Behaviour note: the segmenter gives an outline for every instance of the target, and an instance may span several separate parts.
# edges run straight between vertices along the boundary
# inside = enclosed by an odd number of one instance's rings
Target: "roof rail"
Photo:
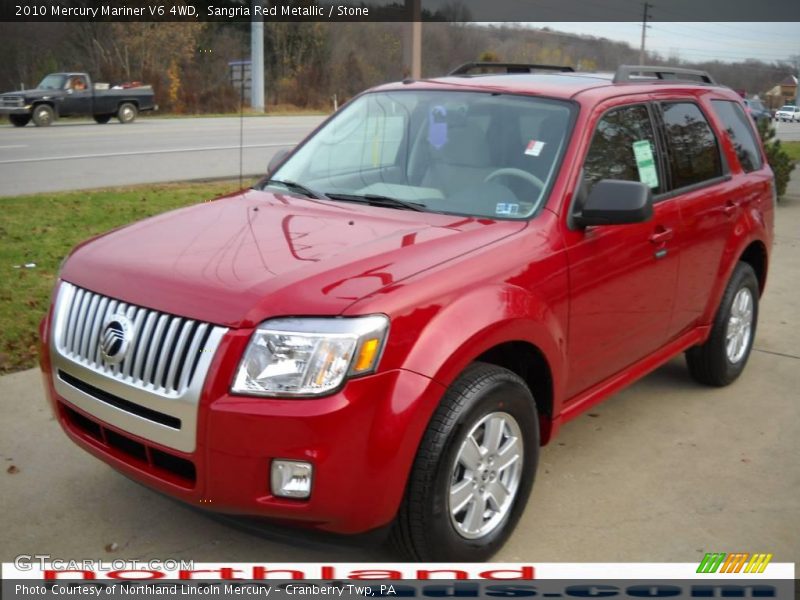
[[[472,71],[480,69],[499,68],[505,69],[506,74],[533,73],[531,72],[539,71],[575,72],[573,68],[568,66],[514,63],[482,62],[469,62],[461,65],[448,73],[448,76],[467,76]]]
[[[617,83],[632,81],[636,81],[641,82],[642,78],[646,79],[650,76],[660,80],[683,81],[716,85],[716,82],[707,71],[667,66],[623,65],[618,67],[612,82]]]

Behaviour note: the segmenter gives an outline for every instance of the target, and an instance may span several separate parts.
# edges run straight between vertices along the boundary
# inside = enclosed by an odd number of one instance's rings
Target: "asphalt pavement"
[[[326,117],[322,116],[266,116],[262,117],[180,118],[174,119],[142,118],[127,126],[114,121],[102,126],[90,120],[65,120],[44,128],[33,127],[15,128],[5,121],[0,124],[0,196],[162,182],[234,177],[242,173],[246,178],[262,174],[274,153],[297,144]]]
[[[800,462],[800,352],[796,343],[800,325],[800,173],[796,172],[789,191],[777,209],[775,245],[753,353],[745,372],[734,385],[721,389],[702,387],[691,380],[680,357],[565,426],[556,440],[543,449],[535,488],[516,532],[495,558],[499,561],[684,562],[699,561],[705,552],[769,552],[776,562],[800,562]],[[30,370],[0,378],[0,479],[0,561],[8,561],[20,554],[47,554],[60,559],[186,559],[234,562],[354,561],[392,560],[392,553],[374,544],[312,539],[296,531],[254,534],[222,522],[135,484],[69,442],[49,413],[38,371]],[[364,494],[380,494],[365,481]]]

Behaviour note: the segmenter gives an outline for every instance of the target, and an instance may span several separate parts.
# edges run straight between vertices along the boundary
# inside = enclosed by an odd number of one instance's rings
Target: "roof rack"
[[[472,71],[480,69],[499,68],[504,69],[507,74],[531,73],[537,71],[575,72],[573,68],[568,66],[515,63],[481,62],[469,62],[461,65],[447,74],[450,76],[467,76]]]
[[[617,83],[633,81],[641,82],[642,79],[655,78],[660,80],[683,81],[716,85],[716,82],[707,71],[667,66],[622,65],[617,70],[613,79],[613,83]]]

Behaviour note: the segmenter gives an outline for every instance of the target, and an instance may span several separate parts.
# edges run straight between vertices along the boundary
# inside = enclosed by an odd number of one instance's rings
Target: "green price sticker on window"
[[[651,144],[649,140],[641,140],[633,143],[632,146],[640,180],[651,188],[657,188],[659,184],[657,171],[654,160]]]

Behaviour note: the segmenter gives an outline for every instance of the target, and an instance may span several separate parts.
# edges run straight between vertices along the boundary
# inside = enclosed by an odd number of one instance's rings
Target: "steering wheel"
[[[526,181],[536,186],[539,190],[541,192],[546,185],[536,176],[528,172],[518,168],[500,168],[487,175],[483,183],[487,183],[497,178],[505,176],[512,176]]]

